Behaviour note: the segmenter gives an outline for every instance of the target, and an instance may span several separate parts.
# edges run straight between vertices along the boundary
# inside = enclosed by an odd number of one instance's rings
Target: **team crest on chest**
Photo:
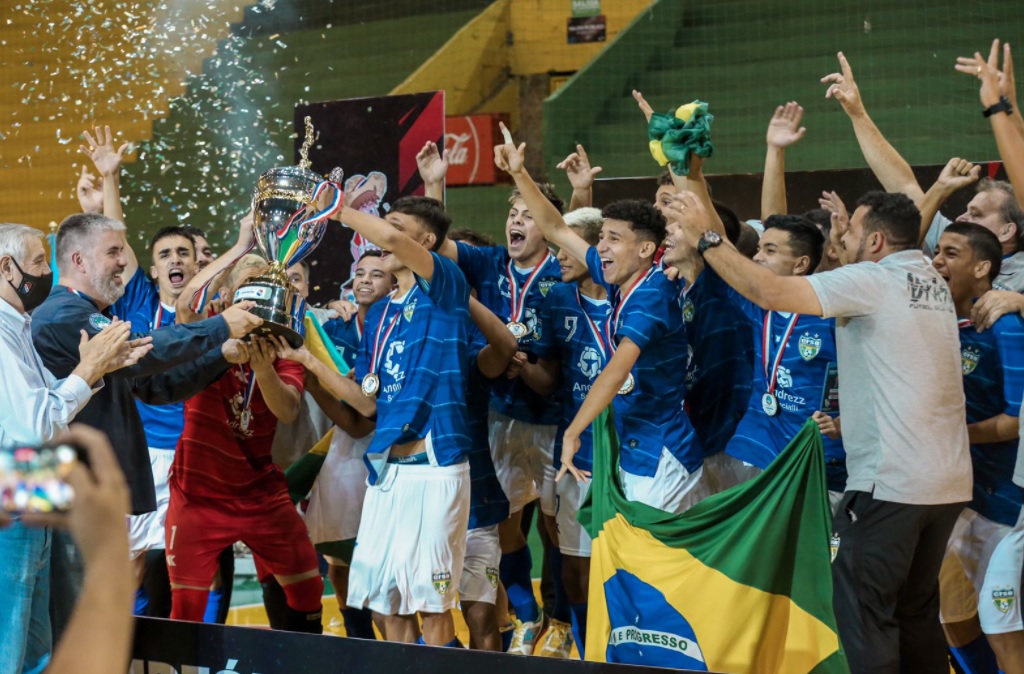
[[[1002,613],[1007,614],[1011,609],[1015,599],[1015,591],[1013,587],[1002,588],[998,587],[992,591],[993,602],[996,608]]]
[[[451,581],[451,575],[450,571],[444,571],[442,572],[434,572],[432,575],[432,582],[435,589],[441,596],[445,596],[450,589]]]
[[[964,375],[969,375],[975,370],[980,360],[980,350],[971,346],[967,346],[962,349],[961,355],[962,367],[962,371]]]
[[[558,282],[552,279],[553,280],[542,280],[538,282],[538,285],[540,292],[543,297],[546,297],[551,288]]]
[[[96,330],[101,330],[112,323],[110,319],[99,313],[92,313],[89,318],[89,325]]]
[[[798,348],[800,356],[806,361],[810,361],[816,357],[820,351],[822,343],[821,338],[816,334],[812,336],[810,333],[805,333],[798,339]]]
[[[684,322],[689,323],[693,320],[695,312],[694,306],[692,301],[688,298],[684,300],[682,307],[682,313]]]
[[[403,315],[406,321],[411,321],[416,307],[416,303],[414,299],[412,302],[408,302],[403,308]]]

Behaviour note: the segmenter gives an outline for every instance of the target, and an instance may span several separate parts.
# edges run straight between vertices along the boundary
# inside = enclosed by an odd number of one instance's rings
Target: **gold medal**
[[[618,395],[626,395],[633,391],[635,387],[635,381],[631,372],[625,381],[618,391]]]
[[[529,331],[527,327],[524,323],[517,321],[511,321],[506,326],[516,339],[521,339],[527,336]]]
[[[779,412],[779,406],[777,397],[769,392],[765,392],[762,397],[762,410],[769,416],[776,416]]]
[[[361,390],[365,397],[375,397],[380,387],[380,382],[379,378],[376,374],[371,372],[364,376],[361,382]]]

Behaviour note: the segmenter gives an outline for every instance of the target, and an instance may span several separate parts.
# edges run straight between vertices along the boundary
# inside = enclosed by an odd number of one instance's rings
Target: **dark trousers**
[[[939,596],[938,575],[950,533],[965,504],[912,505],[876,500],[869,492],[846,492],[834,518],[834,531],[839,545],[832,568],[834,584],[834,608],[840,639],[853,674],[949,674],[945,639],[939,620]]]

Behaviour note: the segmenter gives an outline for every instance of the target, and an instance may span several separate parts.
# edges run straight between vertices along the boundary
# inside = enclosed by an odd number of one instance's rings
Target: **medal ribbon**
[[[254,392],[256,384],[256,379],[251,369],[251,367],[247,373],[244,366],[240,366],[241,371],[246,375],[246,387],[243,396],[243,414],[250,409],[251,402]]]
[[[584,307],[580,293],[577,286],[576,293],[576,298],[584,317],[597,345],[602,357],[603,361],[607,363],[608,357],[608,348],[602,332],[595,321],[591,318]]]
[[[373,349],[371,355],[371,368],[370,373],[375,375],[378,371],[381,358],[383,354],[383,346],[385,345],[403,313],[404,307],[415,291],[415,285],[407,297],[405,302],[399,307],[382,338],[381,336],[387,316],[387,309],[391,306],[391,302],[384,308],[375,336]]]
[[[152,329],[154,330],[160,328],[163,314],[163,303],[158,301],[158,306],[154,316]]]
[[[363,320],[358,314],[354,318],[355,322],[356,320],[357,343],[361,343],[364,329]]]
[[[610,314],[605,327],[605,332],[609,347],[613,354],[617,349],[617,345],[614,339],[615,326],[617,326],[619,316],[634,292],[638,287],[650,278],[657,269],[654,265],[645,274],[637,279],[624,294],[620,292],[618,303]]]
[[[510,259],[507,265],[507,274],[509,279],[511,302],[511,312],[509,322],[521,322],[525,309],[525,301],[532,286],[541,271],[553,257],[549,253],[546,259],[538,264],[528,276],[520,291],[517,279],[513,272],[513,261]]]
[[[789,321],[775,357],[772,361],[771,369],[769,373],[769,355],[771,344],[771,320],[773,312],[767,311],[764,320],[762,348],[762,360],[764,375],[768,393],[773,394],[776,387],[778,370],[799,316],[799,314],[794,313]]]
[[[971,327],[972,323],[970,319],[962,318],[963,319],[958,319],[957,323],[958,329],[961,328]]]

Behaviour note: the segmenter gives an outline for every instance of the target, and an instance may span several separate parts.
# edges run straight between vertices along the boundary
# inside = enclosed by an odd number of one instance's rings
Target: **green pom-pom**
[[[654,152],[654,144],[658,143],[662,154],[668,162],[673,173],[680,176],[688,175],[692,153],[704,158],[712,157],[714,149],[710,136],[710,125],[714,118],[708,111],[708,104],[698,100],[665,114],[657,113],[653,114],[649,123],[648,134],[651,145],[652,155],[659,159]],[[684,121],[683,117],[689,118]]]

